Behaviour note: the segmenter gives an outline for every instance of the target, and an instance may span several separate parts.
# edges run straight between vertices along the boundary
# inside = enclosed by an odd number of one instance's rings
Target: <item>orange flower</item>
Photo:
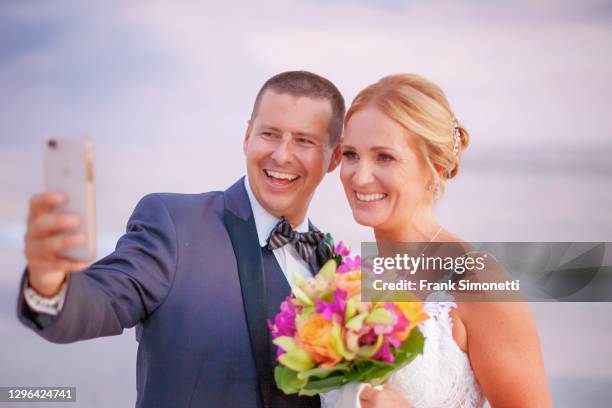
[[[411,331],[415,327],[421,322],[428,319],[429,315],[424,311],[422,302],[394,302],[397,307],[401,310],[404,315],[410,322],[408,326],[405,331],[401,333],[397,333],[395,337],[402,341],[403,341],[409,336]]]
[[[343,273],[336,273],[335,278],[335,282],[337,287],[347,292],[349,298],[350,298],[361,293],[361,271],[359,270]]]
[[[332,334],[332,322],[313,312],[297,329],[297,342],[299,347],[307,351],[311,356],[321,367],[326,368],[334,366],[341,360],[341,356],[332,348],[330,338]]]

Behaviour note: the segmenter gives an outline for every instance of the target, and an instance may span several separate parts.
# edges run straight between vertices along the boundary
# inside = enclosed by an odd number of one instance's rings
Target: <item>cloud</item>
[[[607,107],[606,95],[599,90],[612,86],[608,73],[612,70],[612,26],[607,24],[610,6],[598,1],[584,3],[562,2],[445,2],[437,3],[367,2],[272,1],[263,6],[249,2],[227,4],[195,2],[114,2],[85,7],[77,2],[63,1],[52,4],[9,2],[2,11],[0,83],[10,97],[0,102],[0,143],[23,145],[47,135],[90,133],[99,141],[160,143],[171,138],[188,141],[204,138],[214,144],[237,146],[256,91],[265,78],[281,70],[301,68],[320,72],[336,82],[350,101],[360,88],[384,75],[397,72],[417,72],[443,85],[460,118],[480,140],[479,145],[520,147],[530,145],[576,146],[578,132],[592,145],[609,144],[604,124]]]

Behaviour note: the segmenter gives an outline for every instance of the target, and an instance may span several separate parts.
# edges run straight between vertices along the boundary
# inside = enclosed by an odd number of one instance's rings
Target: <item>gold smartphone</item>
[[[45,145],[45,190],[61,192],[67,196],[68,201],[54,211],[60,213],[74,213],[81,217],[82,223],[76,231],[80,231],[86,236],[86,243],[82,246],[59,254],[68,258],[70,258],[87,262],[93,260],[96,254],[95,192],[93,164],[93,143],[87,139],[49,139]]]

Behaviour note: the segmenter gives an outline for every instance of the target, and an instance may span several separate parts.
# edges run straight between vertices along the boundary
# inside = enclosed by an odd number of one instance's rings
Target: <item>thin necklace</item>
[[[443,229],[443,228],[441,225],[438,230],[434,236],[433,236],[429,242],[430,243],[434,241]]]
[[[438,230],[430,240],[424,248],[423,248],[422,252],[423,254],[428,247],[435,239],[439,235],[443,228],[443,227],[440,226]]]

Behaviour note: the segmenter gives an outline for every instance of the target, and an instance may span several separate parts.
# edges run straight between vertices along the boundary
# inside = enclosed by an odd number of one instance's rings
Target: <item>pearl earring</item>
[[[439,184],[437,181],[433,190],[433,195],[435,200],[437,200],[438,199],[440,195],[440,191]]]
[[[436,181],[429,184],[426,189],[428,191],[432,191],[433,193],[434,199],[436,199],[437,200],[440,194],[439,181]]]

